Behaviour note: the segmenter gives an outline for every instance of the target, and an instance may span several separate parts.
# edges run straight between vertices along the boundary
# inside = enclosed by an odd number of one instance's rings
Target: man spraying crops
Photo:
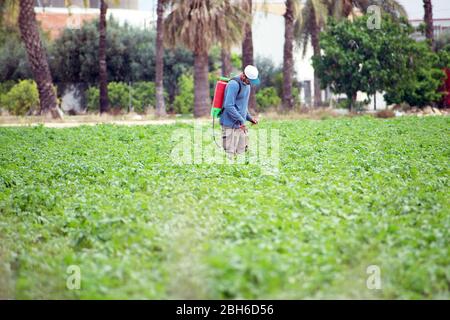
[[[258,120],[250,115],[248,111],[248,104],[251,90],[251,86],[257,86],[260,82],[258,76],[258,71],[256,67],[248,65],[240,75],[230,80],[227,85],[225,91],[225,96],[222,113],[220,117],[220,123],[222,127],[222,137],[224,150],[231,156],[243,153],[248,150],[248,132],[245,121],[249,121],[253,124],[257,124]]]

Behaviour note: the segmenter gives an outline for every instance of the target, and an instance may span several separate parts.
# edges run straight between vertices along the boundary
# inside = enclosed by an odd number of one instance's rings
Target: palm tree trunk
[[[423,1],[424,5],[424,9],[425,13],[424,15],[424,19],[426,26],[426,38],[429,40],[431,47],[434,47],[434,33],[433,20],[432,1],[430,0],[425,0]]]
[[[354,109],[356,105],[357,99],[357,92],[354,92],[350,94],[347,94],[347,98],[348,96],[351,100],[350,101],[350,106],[349,111],[352,112],[353,112]]]
[[[313,50],[313,54],[316,58],[320,56],[320,49],[319,38],[320,28],[316,21],[315,12],[314,10],[311,10],[312,17],[311,20],[311,39]],[[320,82],[320,78],[318,73],[315,69],[314,72],[314,106],[317,107],[322,105],[321,93]]]
[[[229,77],[231,73],[232,69],[231,62],[231,57],[230,50],[226,45],[222,44],[221,54],[222,68],[222,76]]]
[[[285,38],[284,49],[283,72],[283,102],[282,102],[284,110],[291,110],[293,107],[292,86],[294,61],[293,56],[294,25],[294,16],[293,7],[294,5],[293,0],[286,0],[286,11],[284,15],[285,25]]]
[[[106,15],[108,6],[105,0],[101,0],[100,10],[99,33],[99,71],[100,93],[100,113],[104,113],[109,111],[108,85],[107,73],[106,54],[106,42],[107,28]]]
[[[208,67],[209,69],[208,60],[208,55],[207,51],[198,51],[194,53],[194,117],[200,117],[208,115],[209,111],[210,103],[210,96],[208,74]]]
[[[34,78],[38,88],[40,103],[40,113],[42,114],[51,113],[52,117],[57,118],[62,118],[62,113],[57,104],[56,92],[55,92],[46,54],[45,49],[40,38],[34,10],[34,0],[20,0],[19,25],[21,36],[26,48],[28,58]]]
[[[242,70],[248,65],[253,65],[254,63],[253,47],[252,26],[252,21],[245,23],[244,30],[244,39],[242,45]],[[251,90],[249,101],[249,106],[250,110],[256,110],[256,97],[255,90]],[[252,13],[252,0],[246,0],[245,7],[250,16]]]
[[[342,9],[343,15],[345,18],[349,17],[352,13],[353,12],[353,8],[354,4],[353,5],[353,0],[343,0]]]
[[[163,40],[164,36],[163,23],[163,17],[164,11],[163,0],[158,0],[157,7],[157,30],[156,39],[155,76],[156,98],[156,116],[162,116],[166,115],[165,105],[164,100],[163,73],[164,61],[164,49]]]

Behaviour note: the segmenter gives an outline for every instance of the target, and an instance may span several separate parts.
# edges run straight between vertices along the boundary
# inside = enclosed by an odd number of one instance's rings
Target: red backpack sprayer
[[[230,78],[222,77],[220,77],[216,84],[215,89],[213,101],[211,111],[211,116],[213,117],[213,121],[216,118],[220,118],[220,114],[222,113],[222,109],[224,101],[225,94],[225,90],[227,85],[230,80]]]

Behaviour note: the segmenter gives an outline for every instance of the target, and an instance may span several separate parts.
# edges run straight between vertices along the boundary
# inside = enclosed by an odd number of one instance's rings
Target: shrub
[[[86,95],[87,107],[88,111],[98,111],[99,109],[99,89],[95,87],[91,87],[86,91]]]
[[[138,106],[139,102],[134,95],[133,88],[126,84],[121,82],[110,82],[108,85],[108,90],[109,104],[111,109],[122,110],[128,110],[130,103],[130,89],[131,91],[131,102],[133,106]],[[91,87],[86,91],[87,105],[89,111],[99,111],[99,89],[95,87]]]
[[[128,110],[130,105],[130,101],[133,107],[139,104],[137,100],[134,97],[133,90],[134,89],[127,84],[122,82],[110,82],[108,85],[108,89],[110,108],[117,109]]]
[[[12,87],[7,94],[2,95],[1,102],[11,114],[18,115],[24,115],[35,109],[39,108],[39,95],[36,83],[31,80],[22,80],[17,84]]]
[[[294,106],[295,108],[299,108],[301,107],[300,90],[297,86],[294,85],[292,88],[292,94],[294,101]]]
[[[450,32],[442,32],[435,40],[435,48],[438,53],[446,47],[448,47],[450,44]]]
[[[133,95],[137,103],[134,106],[134,110],[139,113],[144,112],[147,108],[156,106],[156,95],[155,84],[152,82],[138,82],[133,85]]]
[[[271,107],[277,107],[281,104],[281,100],[277,93],[277,90],[273,87],[267,87],[259,90],[256,95],[256,99],[258,107],[260,111],[264,111]]]
[[[418,43],[413,40],[410,50],[410,71],[404,81],[399,82],[385,89],[385,99],[387,104],[392,104],[405,102],[412,106],[423,107],[440,101],[443,95],[438,90],[445,80],[445,75],[439,66],[441,57],[437,54],[431,51],[427,43],[423,42]],[[441,59],[444,59],[443,54]]]
[[[17,84],[15,81],[10,80],[0,83],[0,95],[6,95],[12,88],[13,87]]]
[[[5,82],[0,83],[0,111],[6,107],[6,102],[4,102],[6,98],[6,95],[16,83],[13,81],[10,80]]]
[[[391,110],[385,109],[387,110],[382,110],[377,112],[375,115],[378,118],[391,118],[395,117],[395,112]]]
[[[354,102],[353,103],[351,99],[344,99],[340,98],[336,107],[338,109],[346,109],[348,110],[352,109],[352,111],[364,111],[366,107],[369,102],[368,100],[360,101],[356,101]],[[353,104],[353,108],[351,108],[352,106]]]
[[[340,98],[337,101],[336,108],[339,109],[350,109],[351,102],[350,99],[346,99]]]
[[[192,74],[186,74],[181,76],[178,82],[179,94],[175,97],[174,104],[174,110],[176,113],[187,114],[193,112],[194,98],[194,82]]]
[[[134,111],[140,113],[144,113],[149,108],[154,108],[156,105],[156,88],[154,82],[146,82],[143,81],[132,84],[132,90],[133,100],[132,100]],[[168,105],[169,101],[169,97],[168,93],[165,89],[163,94],[166,106]]]
[[[231,53],[231,61],[232,67],[236,70],[241,70],[242,66],[242,58],[240,54],[235,53]]]
[[[261,79],[261,81],[265,81],[264,83],[266,87],[268,86],[272,86],[276,89],[277,95],[281,98],[283,95],[283,85],[284,81],[283,74],[282,70],[279,68],[278,69],[274,69],[274,70],[268,77],[266,74],[266,80]],[[292,86],[292,90],[291,92],[294,99],[294,107],[299,107],[301,103],[300,98],[300,92],[299,85],[298,81],[294,80],[293,79]],[[294,75],[294,79],[296,77],[295,73]]]
[[[0,31],[0,81],[14,80],[17,81],[23,79],[28,79],[32,77],[27,58],[26,51],[17,29],[16,28],[12,29],[7,28]]]

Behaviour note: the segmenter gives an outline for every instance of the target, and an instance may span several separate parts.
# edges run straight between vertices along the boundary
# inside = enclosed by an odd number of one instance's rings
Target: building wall
[[[39,6],[35,8],[37,19],[41,24],[44,30],[49,32],[52,39],[57,38],[65,28],[80,28],[85,21],[90,21],[98,18],[100,13],[98,8],[79,7],[75,5],[68,8],[52,6],[46,7]],[[129,24],[136,27],[145,28],[152,27],[156,19],[156,15],[154,11],[147,11],[134,9],[112,8],[108,10],[108,18],[113,17],[121,23],[127,22]],[[138,7],[138,0],[135,0],[133,6]],[[127,3],[120,6],[131,6],[131,3]],[[51,5],[56,5],[59,3],[55,2]],[[91,5],[95,2],[91,1]]]
[[[44,30],[50,33],[50,37],[53,39],[57,38],[62,32],[66,28],[78,28],[86,21],[90,21],[98,17],[98,14],[94,13],[76,14],[70,15],[66,13],[51,12],[45,11],[47,12],[38,12],[36,16],[38,21],[41,25]]]
[[[47,8],[62,8],[66,7],[66,0],[35,0],[36,7]],[[139,0],[120,0],[117,5],[115,2],[111,2],[109,5],[110,8],[116,8],[138,10],[139,8]],[[100,0],[71,0],[71,5],[76,7],[85,8],[83,7],[92,8],[99,8],[100,4]]]

